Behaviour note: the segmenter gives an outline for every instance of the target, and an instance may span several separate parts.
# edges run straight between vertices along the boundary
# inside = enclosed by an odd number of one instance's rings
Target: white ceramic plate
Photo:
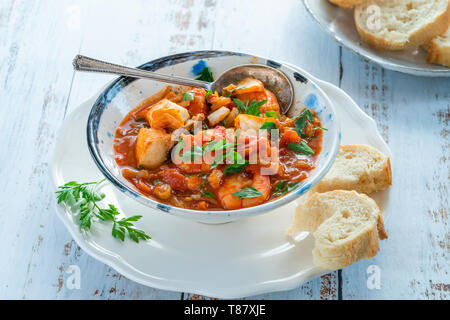
[[[114,204],[126,216],[142,214],[143,218],[137,223],[137,227],[151,234],[152,240],[137,244],[129,240],[123,243],[113,238],[110,233],[111,227],[108,223],[96,223],[89,234],[83,233],[72,216],[61,207],[57,205],[57,213],[81,248],[90,255],[110,266],[129,279],[154,288],[193,293],[222,298],[236,298],[277,291],[292,289],[327,271],[313,266],[311,251],[313,247],[312,235],[295,242],[286,236],[285,231],[292,221],[295,203],[291,203],[273,212],[225,224],[211,225],[195,222],[165,214],[141,205],[117,190],[106,182],[102,190],[106,195],[104,202]],[[67,118],[60,132],[51,168],[51,174],[55,187],[72,180],[83,182],[96,181],[103,178],[89,154],[86,142],[86,122],[94,98],[80,106]],[[373,120],[360,110],[350,97],[337,87],[309,76],[332,98],[341,122],[343,143],[362,143],[372,145],[390,156],[390,150],[381,137]],[[387,191],[377,195],[377,200],[385,213],[389,208],[389,195]]]
[[[431,64],[427,63],[426,58],[427,54],[423,49],[418,48],[402,51],[386,51],[374,49],[361,40],[354,24],[353,13],[353,9],[344,9],[334,5],[325,0],[303,0],[304,5],[311,15],[320,25],[328,33],[341,45],[353,51],[359,55],[388,69],[410,74],[422,76],[445,77],[450,77],[450,68],[443,66]]]

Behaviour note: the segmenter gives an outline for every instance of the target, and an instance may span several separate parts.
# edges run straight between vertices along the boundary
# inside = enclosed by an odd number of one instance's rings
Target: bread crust
[[[353,239],[342,246],[336,247],[324,247],[316,246],[313,250],[313,263],[318,266],[325,269],[336,270],[344,268],[362,259],[368,259],[374,257],[378,252],[380,248],[379,245],[378,231],[375,225],[372,228],[365,230],[365,232],[358,237]]]
[[[317,205],[313,209],[302,212],[299,206],[300,212],[296,213],[297,224],[297,228],[313,233],[315,240],[315,247],[313,250],[313,260],[314,264],[320,267],[331,270],[344,268],[362,259],[368,259],[373,257],[379,252],[379,239],[386,239],[387,235],[382,216],[381,211],[375,201],[366,195],[351,191],[336,190],[321,194],[317,193],[312,194],[304,204],[307,206]],[[377,221],[372,224],[370,228],[363,229],[357,236],[350,239],[346,239],[343,243],[334,244],[322,243],[318,234],[318,230],[321,225],[339,211],[338,208],[334,209],[330,207],[326,209],[317,206],[323,202],[327,202],[328,197],[335,198],[340,197],[346,201],[357,198],[366,202],[368,206],[372,208],[377,217]],[[320,215],[310,215],[313,213],[320,213]],[[298,217],[303,213],[307,213],[302,217]]]
[[[446,10],[437,17],[434,21],[430,22],[422,28],[411,34],[408,40],[403,42],[397,42],[377,36],[367,31],[359,25],[359,21],[357,17],[364,4],[358,5],[354,11],[354,19],[357,30],[362,39],[371,46],[377,49],[393,51],[402,50],[422,45],[430,41],[435,37],[445,32],[450,24],[450,2],[448,2]]]
[[[428,50],[427,60],[429,63],[440,64],[445,66],[450,67],[450,43],[445,45],[441,45],[437,39],[434,39],[429,42],[427,47],[426,48],[427,52]],[[450,34],[450,28],[445,32]]]
[[[352,8],[368,0],[328,0],[332,3],[341,7],[346,8]]]
[[[354,190],[361,193],[371,194],[370,193],[386,189],[392,185],[392,170],[389,157],[383,154],[378,150],[372,147],[365,145],[356,145],[342,145],[334,165],[329,172],[312,190],[314,192],[325,192],[335,190]],[[347,160],[345,155],[352,154],[362,153],[366,153],[378,161],[383,161],[383,168],[375,172],[359,172],[359,175],[352,175],[352,180],[346,180],[347,176],[344,175],[336,176],[340,169],[347,166],[352,160]]]

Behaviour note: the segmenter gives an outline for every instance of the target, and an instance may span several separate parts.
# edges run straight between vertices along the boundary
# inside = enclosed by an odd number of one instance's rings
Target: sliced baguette
[[[444,65],[450,68],[450,26],[446,31],[446,32],[430,41],[426,47],[428,51],[427,61],[431,63]]]
[[[354,190],[361,193],[369,194],[373,192],[385,189],[392,185],[392,172],[389,158],[378,150],[372,147],[365,145],[342,145],[335,162],[330,170],[325,176],[311,191],[314,192],[324,192],[334,190]]]
[[[344,8],[352,8],[368,0],[328,0],[332,3]]]
[[[312,233],[315,239],[315,247],[313,251],[313,260],[314,264],[326,269],[340,269],[348,266],[362,259],[367,259],[376,255],[379,250],[379,239],[386,239],[387,237],[380,209],[372,199],[365,195],[352,191],[337,190],[325,193],[315,193],[308,197],[306,201],[297,208],[293,224],[288,231],[291,235],[296,231],[308,231]]]
[[[450,4],[448,0],[369,0],[355,7],[354,18],[357,29],[362,39],[374,48],[386,50],[401,50],[421,45],[430,41],[435,37],[445,32],[450,22]],[[379,7],[380,22],[378,30],[375,26],[374,21],[376,13],[373,9]]]

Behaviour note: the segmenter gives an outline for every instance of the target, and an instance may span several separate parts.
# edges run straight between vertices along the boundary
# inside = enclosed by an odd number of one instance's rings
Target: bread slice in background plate
[[[292,226],[287,233],[292,234],[298,231],[308,231],[312,233],[315,239],[315,246],[313,250],[313,260],[315,265],[331,270],[344,268],[362,259],[372,258],[379,250],[379,239],[387,239],[381,212],[374,200],[365,195],[352,191],[337,190],[324,193],[315,193],[307,197],[305,201],[298,206]]]
[[[369,194],[373,192],[386,189],[392,185],[392,174],[390,160],[391,159],[375,148],[365,145],[341,145],[338,155],[331,169],[325,176],[310,192],[324,192],[334,190],[356,190],[357,192]]]
[[[332,3],[344,8],[351,8],[364,2],[368,0],[328,0]]]
[[[421,45],[430,41],[435,37],[445,32],[450,23],[450,4],[449,0],[369,0],[355,7],[354,18],[357,29],[362,39],[374,48],[385,50],[401,50]],[[379,15],[379,24],[376,20]]]
[[[426,47],[428,51],[427,61],[431,63],[444,65],[450,68],[450,26],[445,33],[431,40]]]

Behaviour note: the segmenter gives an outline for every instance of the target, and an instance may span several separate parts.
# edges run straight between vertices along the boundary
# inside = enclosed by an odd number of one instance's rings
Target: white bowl
[[[219,51],[199,51],[179,54],[165,57],[146,63],[138,68],[165,74],[193,78],[204,66],[208,66],[212,71],[214,75],[219,75],[224,71],[234,66],[252,63],[268,65],[284,72],[294,86],[296,104],[291,109],[287,115],[294,117],[305,106],[315,111],[319,117],[324,127],[329,130],[324,133],[322,151],[317,161],[317,165],[308,178],[295,190],[285,196],[258,206],[238,210],[210,211],[200,211],[180,208],[161,203],[149,198],[142,194],[128,181],[121,175],[121,171],[114,158],[114,134],[118,125],[130,110],[136,106],[144,99],[162,89],[165,84],[154,81],[121,77],[112,82],[102,93],[93,105],[88,119],[87,130],[87,137],[89,150],[97,166],[109,181],[122,192],[148,207],[160,210],[169,214],[203,222],[214,223],[226,222],[266,213],[298,198],[318,182],[330,169],[337,155],[341,136],[339,124],[332,103],[325,93],[311,80],[303,70],[284,65],[275,61],[240,53]]]

